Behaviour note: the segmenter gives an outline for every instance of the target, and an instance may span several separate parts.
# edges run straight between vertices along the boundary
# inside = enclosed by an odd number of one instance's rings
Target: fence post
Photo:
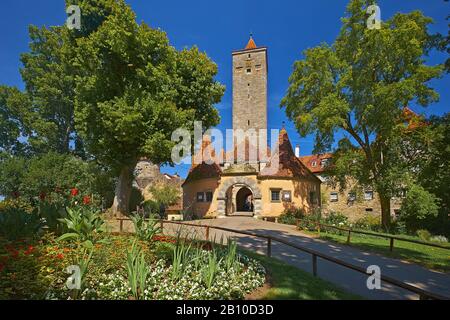
[[[347,245],[348,244],[350,244],[351,238],[351,229],[348,229]]]
[[[162,234],[164,234],[164,223],[162,219],[160,222],[161,235]]]
[[[206,241],[209,241],[210,228],[208,225],[206,228]]]
[[[394,239],[392,236],[390,239],[390,252],[393,252],[394,244]]]
[[[271,257],[271,240],[272,240],[269,236],[267,239],[267,256],[270,257]]]
[[[317,222],[317,230],[320,237],[321,227],[320,222]]]
[[[317,257],[314,253],[312,256],[313,270],[313,276],[316,277],[317,277]]]
[[[123,219],[119,220],[120,225],[119,230],[120,233],[124,232],[123,231],[123,220],[121,220]]]
[[[300,219],[296,219],[296,226],[299,231],[300,227],[299,229],[300,224]]]

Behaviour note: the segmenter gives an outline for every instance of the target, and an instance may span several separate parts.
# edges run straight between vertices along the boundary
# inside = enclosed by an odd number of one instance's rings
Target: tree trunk
[[[390,226],[391,220],[390,199],[391,201],[390,197],[382,193],[383,192],[378,192],[380,201],[381,209],[381,222],[384,228],[388,231]]]
[[[127,166],[129,165],[123,167],[120,173],[119,179],[116,187],[114,201],[111,209],[114,216],[118,217],[129,214],[129,205],[132,188],[133,176],[134,166]]]

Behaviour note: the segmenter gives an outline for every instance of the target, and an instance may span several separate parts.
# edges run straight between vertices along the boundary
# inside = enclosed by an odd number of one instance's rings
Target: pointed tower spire
[[[256,49],[257,47],[255,41],[253,39],[253,33],[250,33],[250,38],[247,45],[246,44],[245,50]]]

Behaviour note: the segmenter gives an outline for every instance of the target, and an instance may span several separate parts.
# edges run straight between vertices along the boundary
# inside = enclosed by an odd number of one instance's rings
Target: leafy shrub
[[[438,236],[434,236],[430,238],[430,241],[434,242],[443,243],[447,243],[449,242],[447,238],[445,236],[439,235]]]
[[[134,226],[135,235],[139,240],[151,242],[154,236],[158,234],[161,230],[159,222],[151,216],[147,219],[139,215],[135,215],[131,217]]]
[[[106,231],[106,226],[104,221],[101,217],[99,212],[94,209],[90,208],[66,208],[67,213],[67,217],[60,220],[65,224],[69,232],[62,235],[62,236],[57,239],[60,240],[74,239],[83,242],[87,241],[94,242],[97,235]]]
[[[52,203],[45,201],[41,201],[36,208],[35,211],[39,216],[42,220],[46,227],[48,231],[55,233],[57,235],[61,235],[67,231],[66,225],[60,220],[67,217],[66,209],[58,204],[60,203]]]
[[[396,234],[407,234],[408,232],[405,221],[400,220],[396,220],[391,223],[389,232]]]
[[[323,223],[335,226],[342,227],[346,226],[348,223],[348,217],[338,212],[330,212],[322,221],[323,221]]]
[[[420,229],[419,231],[418,229],[416,233],[417,235],[420,239],[425,241],[429,241],[431,237],[431,235],[429,231],[424,229]]]
[[[348,227],[348,218],[344,215],[340,213],[336,212],[330,212],[323,218],[321,222],[324,224],[342,228],[347,227]],[[324,227],[324,231],[328,232],[329,233],[338,234],[342,235],[346,232],[334,228],[330,228]]]
[[[302,219],[304,217],[304,213],[302,209],[293,207],[285,210],[283,214],[279,216],[278,221],[280,223],[292,225],[296,225],[298,219]]]
[[[353,224],[353,228],[358,229],[374,231],[380,231],[381,229],[380,216],[368,215],[359,219]]]
[[[147,200],[143,202],[144,213],[145,217],[156,216],[160,216],[161,210],[161,205],[156,202],[152,200]]]
[[[67,206],[70,195],[69,191],[73,188],[78,188],[86,194],[91,195],[97,206],[100,206],[102,198],[106,206],[112,200],[114,193],[114,180],[113,173],[99,166],[94,162],[85,161],[72,155],[51,152],[29,158],[11,157],[0,161],[0,193],[8,199],[20,197],[22,200],[34,205],[37,201],[47,200],[53,203],[58,202],[62,207]]]
[[[9,240],[15,240],[27,238],[31,238],[35,237],[42,228],[42,224],[39,216],[34,213],[29,213],[21,209],[10,208],[0,213],[0,235],[4,237]]]
[[[3,211],[4,212],[9,210],[20,209],[27,212],[32,212],[34,208],[29,202],[24,200],[21,196],[17,198],[13,198],[5,199],[2,201],[0,201],[0,215]]]
[[[299,222],[298,226],[300,230],[304,230],[315,231],[317,226],[317,223],[321,221],[321,212],[318,210],[310,214],[307,214],[302,217],[299,221]]]
[[[400,219],[405,222],[408,230],[413,231],[417,230],[431,223],[433,219],[437,217],[439,208],[438,205],[438,199],[433,195],[420,186],[413,185],[408,191],[406,196],[402,202]]]
[[[153,185],[147,188],[146,192],[148,192],[151,196],[151,200],[148,202],[151,203],[152,214],[159,214],[163,219],[165,216],[165,211],[168,206],[174,205],[178,202],[181,196],[181,192],[179,187],[173,185],[167,184],[160,184],[156,185]],[[156,212],[154,211],[159,210]]]

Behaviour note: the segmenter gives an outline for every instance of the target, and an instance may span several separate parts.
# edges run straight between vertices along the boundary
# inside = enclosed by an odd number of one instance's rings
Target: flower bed
[[[137,299],[130,285],[130,276],[127,270],[127,256],[130,252],[130,248],[135,242],[145,258],[145,266],[148,273],[143,290],[139,294],[138,299],[177,299],[243,299],[245,295],[262,286],[265,282],[265,271],[259,262],[237,253],[234,264],[226,264],[229,247],[207,246],[200,244],[189,245],[190,250],[182,264],[182,272],[176,277],[174,258],[174,253],[179,241],[171,237],[156,235],[151,242],[136,241],[133,236],[117,236],[107,235],[93,246],[92,253],[82,289],[75,296],[79,299]],[[75,292],[66,287],[67,277],[66,268],[80,260],[85,250],[79,243],[56,241],[53,236],[48,235],[38,241],[30,242],[10,242],[0,239],[0,299],[72,299]],[[210,275],[205,267],[209,263],[216,268],[212,275],[214,281],[206,282]],[[216,256],[217,260],[215,263],[211,257]]]

